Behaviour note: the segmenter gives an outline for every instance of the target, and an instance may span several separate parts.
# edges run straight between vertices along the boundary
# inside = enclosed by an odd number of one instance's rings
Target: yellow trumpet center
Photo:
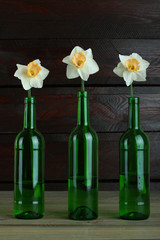
[[[86,60],[85,54],[82,52],[78,52],[80,53],[75,53],[72,58],[72,61],[75,66],[79,68],[81,68],[84,64]]]
[[[33,78],[37,76],[38,76],[39,72],[41,71],[41,67],[36,63],[34,62],[30,62],[27,67],[27,74],[28,76]]]
[[[127,69],[131,72],[135,72],[139,70],[140,68],[140,63],[137,59],[133,58],[126,60],[125,65]]]

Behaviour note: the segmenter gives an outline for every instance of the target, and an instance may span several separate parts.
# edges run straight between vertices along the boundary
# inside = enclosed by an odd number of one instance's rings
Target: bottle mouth
[[[35,97],[25,97],[24,102],[25,104],[30,103],[35,103]]]
[[[88,92],[86,91],[79,91],[78,94],[78,98],[81,97],[88,97]]]
[[[139,97],[129,97],[129,103],[133,103],[131,104],[135,103],[133,104],[139,104],[140,100]]]

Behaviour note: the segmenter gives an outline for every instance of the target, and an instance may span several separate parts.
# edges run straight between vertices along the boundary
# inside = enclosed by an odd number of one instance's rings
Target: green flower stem
[[[31,97],[31,89],[29,89],[28,92],[28,97]]]
[[[85,91],[84,80],[81,80],[81,87],[82,91]]]
[[[133,85],[131,83],[130,88],[130,94],[132,98],[133,96]]]

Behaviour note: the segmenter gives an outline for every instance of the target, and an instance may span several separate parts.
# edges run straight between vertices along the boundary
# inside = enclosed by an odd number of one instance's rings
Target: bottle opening
[[[25,97],[24,102],[25,104],[30,103],[35,103],[35,97]]]
[[[129,99],[129,103],[135,104],[139,104],[139,101],[140,103],[139,97],[130,97]]]
[[[88,92],[86,91],[79,91],[78,94],[78,98],[81,97],[88,97]]]

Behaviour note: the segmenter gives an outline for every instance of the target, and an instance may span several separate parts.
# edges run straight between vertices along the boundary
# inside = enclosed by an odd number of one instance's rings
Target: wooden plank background
[[[68,135],[76,125],[77,111],[77,93],[80,88],[80,79],[67,80],[65,75],[66,65],[62,63],[63,57],[68,55],[74,46],[78,45],[85,49],[92,48],[95,59],[99,65],[100,70],[97,74],[90,76],[89,80],[86,85],[90,95],[90,121],[93,128],[97,131],[99,138],[99,169],[100,189],[118,189],[119,149],[119,138],[127,128],[129,88],[126,87],[124,81],[113,73],[113,69],[119,61],[118,54],[130,54],[135,51],[151,63],[147,73],[147,82],[134,83],[134,95],[140,97],[141,127],[149,137],[151,145],[151,189],[160,189],[160,80],[160,0],[136,0],[132,1],[118,0],[84,0],[80,2],[72,0],[65,1],[47,0],[32,1],[30,0],[0,1],[0,190],[13,189],[13,172],[14,154],[13,147],[16,134],[22,129],[23,121],[24,97],[28,94],[21,88],[21,82],[13,76],[16,69],[16,63],[25,64],[38,58],[42,61],[42,65],[49,69],[50,73],[44,83],[44,89],[33,89],[32,93],[36,98],[37,127],[44,135],[46,143],[46,155],[45,170],[46,189],[53,190],[62,190],[67,189],[68,161]]]

